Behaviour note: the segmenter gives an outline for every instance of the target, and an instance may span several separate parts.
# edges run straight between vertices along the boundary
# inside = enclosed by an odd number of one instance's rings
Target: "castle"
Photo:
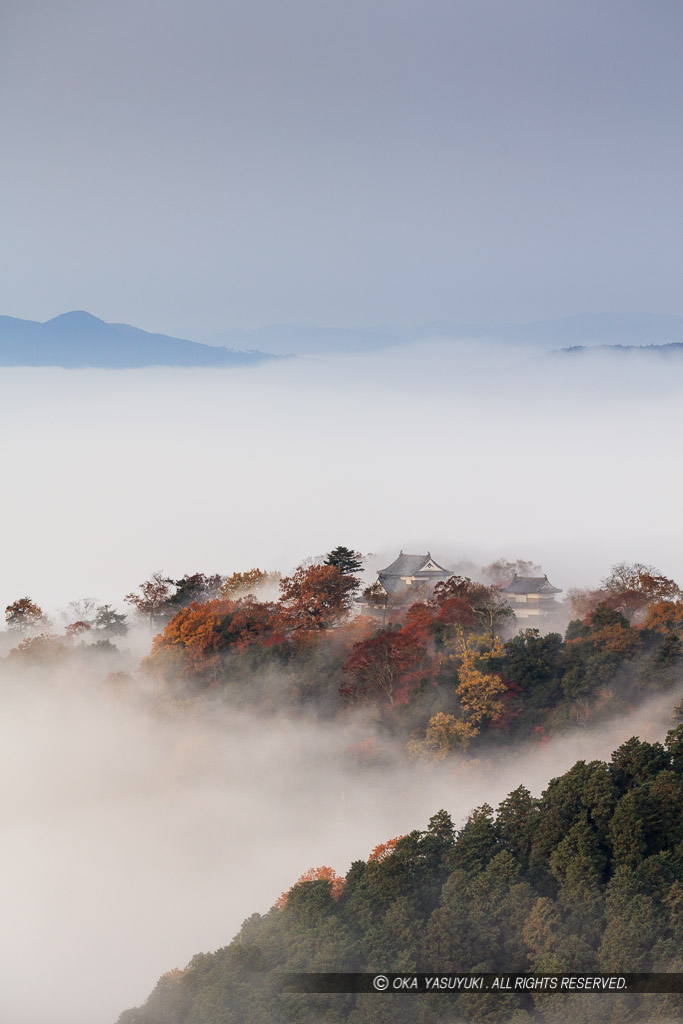
[[[404,600],[419,600],[430,595],[435,585],[452,577],[454,573],[441,565],[429,553],[423,554],[407,554],[401,551],[396,559],[384,569],[379,570],[377,579],[373,585],[367,589],[358,601],[359,607],[369,610],[373,607],[385,607],[390,604],[402,604]],[[510,583],[500,589],[500,594],[519,620],[530,623],[546,617],[556,609],[555,595],[562,592],[560,588],[554,587],[549,581],[547,575],[540,577],[523,577],[515,573]]]
[[[549,583],[547,575],[540,577],[523,577],[515,573],[511,582],[500,591],[519,620],[531,620],[545,617],[555,609],[556,605],[554,594],[563,592]]]

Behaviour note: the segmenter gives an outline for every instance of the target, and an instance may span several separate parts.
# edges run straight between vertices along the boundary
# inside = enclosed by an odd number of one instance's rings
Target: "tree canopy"
[[[29,630],[46,625],[47,621],[41,608],[28,597],[22,597],[5,608],[5,620],[8,628],[23,633]]]
[[[605,1020],[606,996],[587,993],[554,997],[533,989],[517,994],[430,994],[416,999],[358,994],[295,996],[274,985],[276,975],[299,971],[370,972],[680,972],[683,966],[683,874],[680,855],[683,831],[683,726],[676,728],[662,744],[631,739],[616,750],[609,763],[580,761],[550,783],[538,798],[519,785],[495,809],[486,803],[474,809],[458,828],[444,809],[431,816],[427,828],[378,844],[365,861],[355,861],[343,878],[329,865],[307,871],[267,914],[248,917],[237,937],[223,949],[194,957],[185,970],[164,975],[142,1008],[123,1012],[118,1024],[214,1024],[218,1021],[252,1024],[295,1019],[303,1024],[332,1021],[350,1024],[433,1024],[448,1019],[497,1024],[557,1024],[575,1018],[579,1024]],[[610,1021],[681,1020],[681,995],[609,995]]]
[[[343,575],[348,576],[353,576],[362,569],[362,555],[345,546],[339,545],[329,552],[325,560],[325,564],[329,565],[336,566]]]

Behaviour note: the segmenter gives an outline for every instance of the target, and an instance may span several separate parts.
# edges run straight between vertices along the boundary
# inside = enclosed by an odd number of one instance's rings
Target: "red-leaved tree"
[[[283,625],[288,631],[317,631],[330,628],[346,614],[358,582],[353,576],[344,575],[335,565],[313,565],[306,568],[300,566],[292,576],[283,578],[280,582],[280,603]]]
[[[352,681],[341,687],[341,695],[356,700],[371,700],[378,696],[384,696],[393,706],[398,684],[402,676],[414,669],[425,653],[425,647],[421,640],[405,631],[386,628],[380,630],[373,636],[354,644],[350,655],[341,669],[352,677]]]

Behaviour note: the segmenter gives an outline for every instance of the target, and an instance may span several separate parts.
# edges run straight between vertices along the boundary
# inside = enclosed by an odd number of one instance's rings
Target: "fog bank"
[[[358,744],[373,736],[363,725],[267,719],[215,708],[156,711],[105,687],[96,678],[4,677],[0,726],[1,792],[5,809],[0,897],[5,925],[0,942],[4,979],[0,996],[0,1016],[13,1024],[112,1024],[123,1008],[143,1002],[161,973],[186,963],[194,953],[226,945],[249,913],[265,911],[308,867],[329,864],[342,874],[354,859],[365,858],[377,843],[426,825],[430,816],[443,806],[460,825],[469,811],[486,800],[494,805],[521,782],[538,796],[550,777],[561,773],[579,758],[607,757],[616,746],[635,732],[645,739],[662,738],[670,723],[674,694],[657,699],[634,714],[496,758],[494,763],[446,764],[429,769],[408,763],[400,750],[381,766],[358,768]]]
[[[230,573],[256,566],[287,571],[305,557],[344,543],[367,553],[430,549],[438,558],[485,563],[501,556],[540,562],[558,587],[595,583],[616,560],[652,562],[670,576],[683,577],[678,511],[683,505],[680,416],[683,364],[644,354],[636,359],[594,352],[568,359],[490,343],[434,340],[371,354],[290,360],[248,369],[106,371],[0,370],[0,428],[6,439],[3,466],[7,498],[0,541],[3,555],[2,607],[26,593],[49,610],[87,594],[115,603],[157,568],[176,578],[197,571]]]

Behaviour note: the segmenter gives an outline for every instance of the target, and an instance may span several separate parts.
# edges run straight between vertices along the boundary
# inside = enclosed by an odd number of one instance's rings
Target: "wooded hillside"
[[[287,971],[532,971],[683,972],[683,725],[668,733],[665,745],[631,739],[613,753],[610,763],[580,761],[536,798],[520,785],[495,810],[484,803],[457,829],[444,809],[430,819],[428,827],[377,847],[366,861],[353,862],[343,881],[328,867],[310,870],[266,915],[253,914],[228,947],[195,957],[187,967],[164,975],[143,1007],[123,1012],[117,1024],[320,1024],[429,1024],[457,1019],[485,1024],[599,1024],[681,1020],[681,996],[557,995],[527,992],[521,994],[329,995],[278,994],[274,976]]]

